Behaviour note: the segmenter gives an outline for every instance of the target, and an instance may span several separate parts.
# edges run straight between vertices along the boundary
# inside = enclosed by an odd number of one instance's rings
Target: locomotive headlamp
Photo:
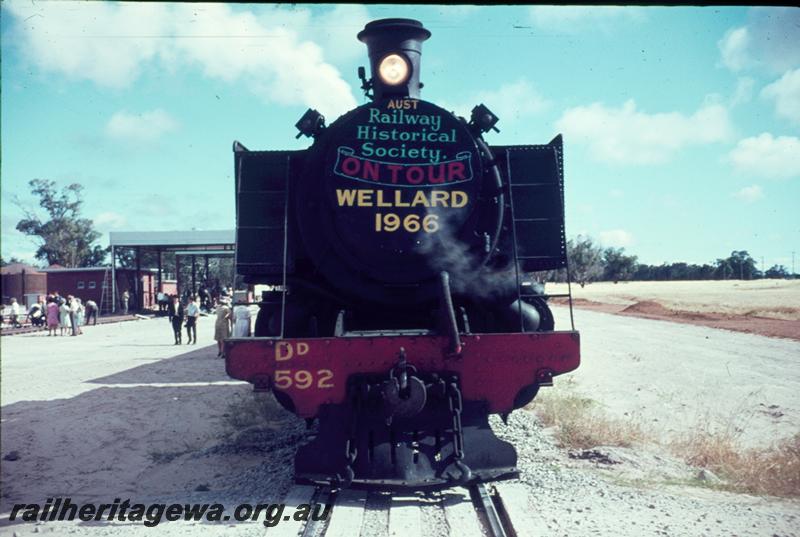
[[[316,137],[325,127],[325,120],[323,115],[313,109],[308,109],[295,126],[299,131],[295,138],[300,138],[301,136]]]
[[[469,125],[475,130],[482,133],[488,132],[489,130],[500,131],[495,126],[500,119],[484,105],[481,104],[473,108]]]
[[[410,66],[408,60],[399,54],[394,53],[386,56],[381,60],[378,69],[378,73],[382,81],[386,84],[394,86],[402,84],[409,78],[410,72]]]

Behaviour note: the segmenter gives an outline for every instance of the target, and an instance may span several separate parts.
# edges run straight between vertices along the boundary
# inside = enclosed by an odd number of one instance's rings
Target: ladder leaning
[[[111,313],[114,308],[112,292],[111,271],[110,267],[106,267],[104,273],[101,291],[101,298],[99,308],[101,314]]]

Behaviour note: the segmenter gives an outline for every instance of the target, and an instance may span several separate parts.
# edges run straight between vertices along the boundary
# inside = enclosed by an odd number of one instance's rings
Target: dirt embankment
[[[767,336],[800,340],[800,281],[762,280],[755,282],[634,282],[618,284],[603,282],[590,284],[584,288],[573,286],[573,303],[575,307],[608,313],[707,326]],[[559,285],[548,286],[548,292],[555,294],[561,291]],[[566,304],[566,299],[553,299],[554,303]]]

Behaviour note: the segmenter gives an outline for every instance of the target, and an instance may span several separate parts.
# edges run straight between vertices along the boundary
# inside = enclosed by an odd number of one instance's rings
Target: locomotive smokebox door
[[[423,100],[384,99],[360,107],[334,122],[314,142],[297,186],[302,195],[296,197],[299,230],[306,250],[326,280],[361,300],[393,306],[431,301],[437,297],[437,283],[442,261],[453,257],[453,242],[463,245],[463,255],[476,264],[481,264],[489,254],[485,248],[485,235],[496,235],[499,205],[480,203],[497,190],[492,175],[484,173],[484,157],[468,127],[451,113]],[[315,211],[303,211],[310,205]]]

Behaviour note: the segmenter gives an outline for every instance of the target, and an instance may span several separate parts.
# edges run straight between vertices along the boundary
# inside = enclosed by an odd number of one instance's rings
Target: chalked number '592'
[[[333,372],[328,369],[320,369],[315,372],[307,370],[292,370],[285,369],[281,370],[276,370],[274,374],[274,386],[279,389],[287,389],[293,386],[298,389],[305,390],[315,385],[319,389],[333,388],[334,384],[330,381],[333,377]],[[310,350],[309,343],[303,342],[294,343],[286,341],[281,341],[276,344],[274,353],[276,362],[288,361],[297,356],[305,356]]]
[[[277,389],[287,389],[293,386],[298,389],[307,389],[315,384],[315,376],[311,371],[305,370],[299,370],[295,371],[289,370],[276,370],[274,376],[274,384]],[[321,369],[316,372],[316,387],[322,389],[335,387],[330,381],[333,376],[333,372],[328,369]]]

